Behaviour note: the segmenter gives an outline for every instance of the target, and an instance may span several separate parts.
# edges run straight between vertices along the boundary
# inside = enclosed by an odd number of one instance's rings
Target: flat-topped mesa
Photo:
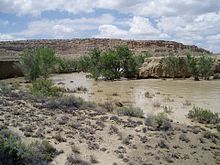
[[[57,55],[61,56],[65,58],[73,58],[89,54],[90,50],[96,47],[100,48],[101,50],[105,50],[109,48],[114,48],[120,45],[127,45],[135,54],[142,53],[149,53],[153,55],[153,56],[157,56],[166,55],[170,53],[174,53],[179,55],[183,55],[191,50],[195,54],[203,53],[204,52],[210,54],[211,52],[193,45],[184,45],[184,44],[172,41],[156,40],[133,40],[111,39],[98,39],[92,38],[90,39],[82,39],[60,40],[56,39],[52,40],[32,40],[12,41],[0,42],[0,60],[2,56],[12,56],[17,57],[24,49],[32,47],[42,46],[46,46],[54,49]]]

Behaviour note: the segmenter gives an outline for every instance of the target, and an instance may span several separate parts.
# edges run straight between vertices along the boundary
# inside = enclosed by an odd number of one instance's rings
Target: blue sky
[[[188,44],[194,44],[200,47],[205,48],[214,52],[220,52],[220,4],[219,0],[207,0],[205,1],[197,0],[113,0],[109,1],[105,0],[0,0],[0,41],[11,40],[34,39],[54,39],[89,38],[113,38],[130,39],[153,40],[171,40]]]

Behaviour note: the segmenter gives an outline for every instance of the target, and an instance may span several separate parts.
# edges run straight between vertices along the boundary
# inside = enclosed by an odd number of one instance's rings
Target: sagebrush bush
[[[73,109],[86,108],[90,108],[94,107],[94,104],[93,103],[84,101],[83,99],[78,97],[72,96],[62,96],[64,97],[60,97],[51,99],[43,105],[45,108],[52,109],[60,109],[65,110],[69,108]]]
[[[118,114],[119,115],[129,116],[136,117],[143,117],[144,115],[143,110],[139,109],[141,108],[131,106],[127,107],[123,106],[125,107],[120,107],[116,109],[116,111]]]
[[[192,110],[189,111],[188,116],[190,118],[194,119],[200,123],[209,124],[215,124],[219,123],[220,120],[219,117],[218,113],[211,112],[210,110],[201,108],[202,107],[196,107],[194,106]]]
[[[28,145],[24,144],[21,140],[19,136],[15,134],[8,130],[1,130],[0,133],[0,164],[9,165],[31,164],[46,164],[52,160],[52,158],[54,158],[57,153],[56,149],[46,141],[38,142],[34,142]]]
[[[40,80],[36,80],[32,82],[32,87],[30,88],[32,93],[35,95],[44,96],[58,96],[62,95],[62,92],[65,92],[65,89],[60,87],[53,86],[53,84],[51,80],[45,79],[38,79]]]
[[[167,118],[166,114],[162,113],[160,113],[156,115],[148,115],[145,121],[145,125],[153,127],[154,129],[159,130],[167,131],[173,128],[172,127],[172,126],[169,119]]]

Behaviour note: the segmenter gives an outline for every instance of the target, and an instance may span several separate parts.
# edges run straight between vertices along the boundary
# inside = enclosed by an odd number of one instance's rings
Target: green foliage
[[[1,130],[0,133],[0,162],[5,165],[10,165],[31,164],[46,164],[51,161],[54,156],[55,158],[56,153],[56,149],[46,141],[39,142],[35,142],[28,145],[25,145],[21,140],[19,136],[15,134],[8,130]]]
[[[113,50],[109,50],[105,52],[104,52],[101,57],[101,76],[105,77],[107,80],[111,80],[118,79],[122,76],[122,72],[120,59],[116,52]]]
[[[190,53],[187,54],[188,68],[190,73],[194,78],[194,80],[198,81],[199,79],[199,73],[200,73],[199,69],[199,65],[198,60],[194,57],[196,56],[194,56]]]
[[[86,56],[83,56],[81,57],[77,60],[76,61],[77,71],[87,72],[89,70],[90,66],[90,57]]]
[[[192,110],[189,111],[188,116],[188,117],[196,120],[200,123],[209,124],[215,124],[219,123],[220,119],[219,118],[218,113],[214,113],[209,110],[198,107],[196,107],[194,106]]]
[[[53,84],[51,80],[45,79],[38,79],[40,80],[36,80],[32,82],[31,92],[35,95],[42,96],[60,96],[65,90],[66,89],[61,89],[63,88],[53,86]]]
[[[172,127],[170,122],[165,113],[159,113],[156,115],[150,115],[146,118],[145,123],[148,126],[150,126],[156,129],[156,130],[160,130],[167,131],[171,129]]]
[[[139,108],[130,106],[128,107],[118,107],[120,108],[116,109],[116,113],[117,111],[118,115],[130,116],[134,117],[138,117],[142,118],[144,114],[143,112],[144,111]]]
[[[220,73],[215,73],[213,77],[213,79],[220,79]]]
[[[27,79],[32,81],[37,79],[38,77],[42,76],[45,78],[47,78],[49,74],[52,70],[54,66],[57,62],[53,49],[48,48],[44,47],[40,47],[38,48],[26,49],[23,53],[20,59],[18,66],[20,68]]]
[[[175,56],[172,54],[168,56],[164,58],[163,58],[162,62],[163,60],[163,64],[164,62],[168,70],[169,74],[171,74],[173,79],[174,79],[177,74],[179,67],[179,58]]]
[[[58,63],[58,72],[61,73],[70,73],[76,71],[77,71],[77,60],[74,60],[66,59],[59,58],[57,59]]]
[[[202,54],[204,55],[200,56],[198,63],[199,67],[199,70],[201,74],[202,78],[205,78],[203,79],[208,80],[212,73],[212,67],[215,61],[212,57]]]
[[[93,49],[90,54],[90,63],[86,66],[90,65],[88,70],[89,72],[93,78],[97,79],[101,76],[108,80],[112,80],[119,79],[122,77],[131,78],[137,77],[138,73],[140,67],[143,63],[146,56],[147,55],[143,55],[135,56],[134,55],[128,47],[121,45],[123,46],[119,46],[115,49],[109,49],[103,52],[98,49]]]
[[[97,49],[99,48],[93,48],[95,49],[91,50],[89,59],[87,59],[88,63],[87,68],[88,66],[87,70],[91,75],[91,77],[97,80],[100,77],[101,73],[101,59],[102,61],[101,56],[101,50]]]

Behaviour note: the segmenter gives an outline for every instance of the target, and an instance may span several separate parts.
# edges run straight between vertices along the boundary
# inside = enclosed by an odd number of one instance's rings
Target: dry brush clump
[[[144,115],[143,110],[141,110],[141,109],[137,107],[130,106],[128,107],[120,107],[116,109],[117,114],[120,115],[135,117],[140,117],[141,119]]]
[[[189,118],[194,119],[200,123],[207,124],[216,124],[220,122],[220,119],[218,113],[211,112],[210,110],[201,108],[202,107],[196,107],[194,106],[192,110],[189,111],[188,116]]]
[[[154,129],[160,131],[160,130],[165,131],[171,130],[172,128],[171,122],[170,121],[167,117],[166,114],[162,113],[160,113],[156,115],[148,115],[146,119],[145,120],[145,125],[153,127]]]
[[[21,141],[20,137],[9,130],[5,129],[4,129],[0,131],[0,162],[5,165],[9,165],[30,164],[46,164],[50,162],[58,153],[56,149],[46,141],[38,142],[39,141],[33,142],[27,145]]]
[[[41,105],[45,108],[52,109],[56,109],[65,110],[70,108],[73,109],[77,109],[81,108],[83,109],[90,108],[94,108],[95,105],[93,103],[84,101],[82,98],[73,96],[62,96],[64,97],[53,98],[48,101],[45,104]]]

